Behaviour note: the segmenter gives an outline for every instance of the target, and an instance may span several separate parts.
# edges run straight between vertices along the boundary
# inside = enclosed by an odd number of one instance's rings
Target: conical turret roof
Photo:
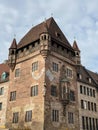
[[[75,51],[79,51],[80,52],[79,48],[77,44],[76,40],[74,40],[73,47],[73,48]]]
[[[17,43],[15,38],[14,38],[11,45],[9,49],[16,49],[17,47]]]

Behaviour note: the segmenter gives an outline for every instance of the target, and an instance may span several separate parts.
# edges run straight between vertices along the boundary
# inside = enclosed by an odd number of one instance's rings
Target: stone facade
[[[27,128],[33,130],[76,130],[94,130],[90,129],[90,124],[87,124],[87,119],[92,120],[90,121],[95,122],[95,126],[93,122],[91,129],[93,125],[95,130],[97,130],[98,112],[97,113],[98,99],[97,84],[98,75],[94,73],[88,72],[81,64],[81,60],[80,51],[75,40],[73,44],[73,48],[70,44],[56,23],[53,18],[51,18],[34,27],[22,38],[18,44],[14,38],[9,50],[8,62],[10,69],[9,84],[4,84],[10,88],[6,87],[6,92],[7,92],[3,100],[8,101],[4,108],[8,110],[3,110],[6,117],[6,127],[11,130],[18,129],[23,129]],[[83,92],[80,91],[81,87],[82,85]],[[92,88],[92,92],[87,93],[88,89],[90,92]],[[90,104],[90,109],[88,105],[88,104]],[[86,89],[84,92],[84,88]],[[89,95],[92,94],[92,96]]]

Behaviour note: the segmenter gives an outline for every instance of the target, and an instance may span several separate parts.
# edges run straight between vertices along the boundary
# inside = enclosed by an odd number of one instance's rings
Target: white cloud
[[[95,65],[95,63],[98,64],[96,57],[98,57],[98,50],[97,52],[98,45],[97,40],[98,42],[98,10],[97,6],[98,4],[98,0],[91,1],[87,0],[82,0],[84,1],[78,0],[52,0],[48,1],[44,0],[24,0],[18,1],[20,0],[15,1],[11,0],[10,1],[6,0],[1,0],[0,7],[0,34],[1,38],[0,51],[0,62],[3,62],[7,56],[7,52],[6,54],[1,50],[6,50],[6,53],[14,36],[15,33],[16,35],[17,41],[19,41],[31,27],[41,22],[46,18],[47,18],[51,17],[51,13],[53,13],[53,16],[57,23],[60,27],[71,44],[73,43],[74,37],[76,37],[76,39],[80,48],[82,56],[82,61],[83,65],[84,65],[91,69],[98,71],[98,69]]]

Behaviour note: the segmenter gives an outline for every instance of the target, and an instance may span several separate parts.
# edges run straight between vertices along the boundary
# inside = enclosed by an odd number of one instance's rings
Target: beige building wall
[[[2,103],[2,109],[0,111],[0,128],[5,128],[6,120],[6,116],[7,106],[8,92],[9,86],[9,82],[2,82],[4,83],[0,83],[0,88],[4,87],[2,88],[4,88],[3,93],[4,94],[0,95],[0,103]]]
[[[93,119],[94,117],[95,126],[95,128],[96,126],[95,130],[97,130],[96,127],[97,128],[96,123],[96,119],[98,119],[98,91],[96,87],[94,86],[89,85],[81,82],[77,82],[78,97],[79,112],[79,122],[80,130],[84,130],[83,127],[82,117],[86,117],[84,118],[88,117],[88,119],[89,120],[90,117],[91,118]],[[87,89],[88,87],[90,91],[91,88],[91,90],[95,90],[95,97],[89,95],[88,97],[87,93]],[[80,91],[80,84],[81,86],[86,88],[86,94],[81,94]],[[94,109],[92,112],[91,108],[92,110],[91,105],[91,103],[93,103],[93,110],[94,108],[94,102],[96,105],[96,112]],[[84,108],[81,108],[81,100],[86,101],[84,104]],[[88,122],[88,129],[90,130],[91,128],[90,129],[90,125],[89,121]],[[88,106],[88,102],[90,102],[90,110],[87,109],[89,109]],[[87,127],[87,124],[85,119],[85,127]],[[93,127],[93,123],[92,126],[92,130],[94,129]]]

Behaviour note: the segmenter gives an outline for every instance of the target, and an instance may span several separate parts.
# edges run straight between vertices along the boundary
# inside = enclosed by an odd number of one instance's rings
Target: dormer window
[[[3,72],[1,76],[1,80],[5,80],[7,77],[7,73],[5,72]]]
[[[78,72],[77,77],[78,79],[82,79],[82,75],[79,73]]]
[[[88,78],[89,83],[91,83],[91,78]]]
[[[55,33],[56,35],[56,37],[61,39],[61,34],[57,32]]]

